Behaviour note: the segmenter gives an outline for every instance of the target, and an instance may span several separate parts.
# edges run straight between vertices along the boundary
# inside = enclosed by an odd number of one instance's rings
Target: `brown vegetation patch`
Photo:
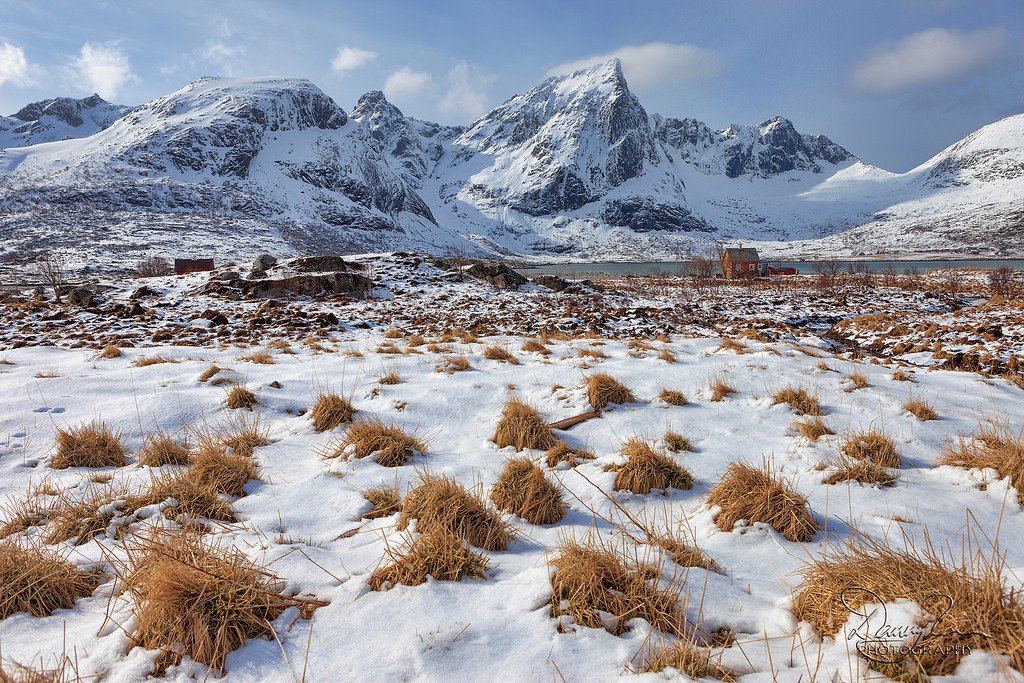
[[[902,461],[894,442],[890,437],[876,430],[871,430],[864,432],[851,434],[846,439],[841,449],[844,454],[854,460],[870,462],[883,467],[898,469],[902,467]]]
[[[446,533],[434,531],[423,534],[397,552],[388,549],[390,564],[378,568],[369,576],[368,584],[373,591],[386,590],[398,584],[413,586],[425,583],[428,576],[440,581],[460,581],[463,577],[484,578],[489,561],[483,554],[470,550],[461,539]]]
[[[201,383],[205,383],[222,370],[223,369],[214,364],[211,364],[208,368],[201,373],[197,379]]]
[[[180,362],[178,360],[158,355],[157,356],[141,357],[134,361],[133,365],[140,368],[160,364],[175,364]]]
[[[688,452],[692,452],[693,448],[691,440],[683,435],[671,430],[666,430],[663,436],[663,440],[668,450],[673,453]]]
[[[227,392],[226,404],[229,409],[247,409],[251,410],[254,406],[259,405],[259,401],[254,392],[245,387],[235,385]]]
[[[276,364],[273,358],[268,352],[255,352],[247,354],[238,357],[237,360],[257,364],[265,365]]]
[[[728,396],[738,392],[735,388],[724,379],[714,379],[709,385],[709,389],[712,402],[720,402]]]
[[[992,423],[983,426],[974,438],[961,438],[943,453],[939,460],[939,464],[970,469],[994,469],[1000,477],[1009,478],[1011,485],[1018,491],[1018,503],[1024,508],[1024,438],[1019,434],[1015,435],[1004,425]]]
[[[516,536],[512,526],[503,520],[497,511],[489,507],[481,497],[467,490],[453,478],[421,473],[419,484],[406,495],[396,526],[397,530],[405,530],[413,519],[417,520],[416,530],[422,534],[436,533],[449,534],[464,539],[473,545],[488,550],[506,550]]]
[[[515,397],[510,397],[504,405],[498,424],[492,437],[493,441],[501,448],[511,446],[517,450],[530,449],[538,449],[545,450],[555,446],[557,441],[550,429],[540,416],[536,409]]]
[[[626,464],[611,466],[617,472],[613,487],[617,491],[624,490],[640,494],[647,494],[653,489],[667,490],[671,488],[689,490],[693,484],[693,474],[667,456],[657,452],[640,438],[631,438],[623,444],[621,451],[627,459]]]
[[[154,433],[145,435],[143,447],[139,454],[138,461],[139,466],[156,467],[161,467],[165,465],[187,465],[191,457],[191,452],[189,448],[187,438],[180,442],[159,430]]]
[[[67,429],[58,429],[56,435],[57,451],[51,462],[51,467],[55,469],[64,469],[74,467],[121,467],[127,464],[125,451],[122,440],[122,433],[99,421],[94,421]]]
[[[578,466],[582,461],[595,459],[596,455],[589,450],[573,448],[560,441],[546,451],[545,457],[547,466],[552,468],[563,462],[567,463],[570,468]]]
[[[352,417],[356,410],[349,400],[335,393],[322,391],[317,396],[310,413],[314,428],[318,433],[334,429],[344,423],[352,422]]]
[[[893,485],[898,477],[893,470],[873,462],[865,460],[857,460],[850,458],[843,458],[838,465],[838,469],[823,480],[824,485],[832,485],[847,482],[856,482],[862,484],[875,485],[884,487]]]
[[[801,415],[820,416],[825,414],[820,405],[817,397],[810,394],[802,387],[792,386],[788,386],[777,391],[772,395],[775,404],[787,404],[796,410],[797,414]]]
[[[502,362],[506,362],[517,365],[519,362],[517,358],[508,350],[500,346],[494,345],[485,347],[483,356],[487,359]]]
[[[680,391],[666,389],[662,389],[659,394],[659,398],[664,402],[674,406],[684,406],[688,404],[688,401],[684,393]]]
[[[105,359],[113,359],[122,356],[122,348],[112,344],[106,346],[98,353],[98,357]]]
[[[802,436],[816,442],[820,437],[835,434],[833,430],[828,427],[820,417],[815,417],[805,420],[794,420],[793,425]]]
[[[528,352],[534,352],[543,355],[548,355],[552,352],[546,346],[538,341],[531,339],[527,339],[521,347],[521,350]]]
[[[0,620],[18,612],[24,612],[35,617],[47,616],[57,609],[72,609],[77,599],[91,595],[101,581],[98,573],[82,571],[64,557],[46,549],[22,545],[9,541],[2,541],[0,545]]]
[[[809,541],[818,529],[807,503],[807,498],[789,487],[783,479],[771,471],[767,463],[760,469],[743,463],[735,462],[729,464],[722,479],[712,490],[708,497],[708,506],[722,508],[714,520],[718,528],[730,532],[741,519],[751,523],[766,523],[790,541]]]
[[[623,404],[635,402],[636,398],[631,390],[607,373],[596,373],[587,377],[586,385],[588,398],[591,405],[595,410],[602,410],[610,404]]]
[[[490,491],[490,498],[500,510],[514,514],[532,524],[540,525],[553,524],[565,516],[567,509],[560,489],[548,480],[543,471],[527,457],[511,458],[506,463],[503,471]]]
[[[353,422],[337,450],[344,451],[350,447],[354,448],[354,457],[363,458],[375,454],[375,461],[382,466],[395,467],[402,465],[417,453],[426,453],[427,447],[424,441],[413,434],[407,434],[394,424],[386,424],[378,416]]]
[[[856,371],[851,373],[848,378],[851,383],[851,387],[850,391],[860,389],[866,388],[870,386],[866,374]]]
[[[923,421],[938,420],[938,414],[932,405],[925,401],[917,399],[909,399],[902,405],[902,409]]]
[[[401,507],[401,495],[397,485],[380,485],[368,489],[363,492],[363,497],[373,505],[372,509],[363,514],[359,519],[375,519],[389,516],[399,511]]]
[[[693,680],[712,678],[730,683],[736,680],[733,671],[713,660],[711,650],[703,644],[695,630],[669,646],[653,651],[644,664],[643,672],[650,673],[660,672],[666,669],[675,669]]]

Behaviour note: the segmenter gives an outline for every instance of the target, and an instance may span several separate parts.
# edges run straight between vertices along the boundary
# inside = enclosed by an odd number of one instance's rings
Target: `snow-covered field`
[[[719,340],[674,336],[640,352],[621,341],[578,338],[547,341],[551,355],[522,351],[523,337],[447,342],[444,352],[377,353],[385,341],[406,349],[408,339],[385,340],[378,329],[349,331],[313,346],[271,350],[272,365],[242,361],[240,348],[165,346],[126,349],[121,357],[101,360],[93,350],[35,346],[0,353],[0,493],[17,500],[46,481],[70,496],[84,495],[102,473],[131,488],[142,488],[156,473],[148,467],[52,470],[55,430],[99,419],[122,432],[130,454],[138,453],[146,433],[225,423],[242,412],[226,408],[227,388],[197,379],[211,363],[227,369],[260,400],[252,412],[269,428],[271,443],[254,452],[263,474],[233,504],[240,522],[213,524],[213,537],[261,563],[286,582],[286,592],[327,601],[306,620],[292,608],[273,622],[274,640],[252,640],[226,660],[230,681],[430,680],[664,680],[672,673],[639,674],[651,649],[672,638],[636,619],[622,636],[552,618],[549,561],[561,540],[596,533],[619,540],[631,524],[624,512],[688,528],[695,543],[725,570],[722,574],[667,563],[662,572],[684,579],[680,594],[687,616],[707,633],[732,628],[736,640],[712,652],[746,681],[851,680],[874,675],[842,639],[821,638],[789,609],[802,566],[859,532],[880,539],[958,549],[968,534],[985,548],[998,538],[1007,558],[1007,581],[1018,588],[1024,571],[1024,516],[1015,489],[992,473],[936,466],[943,448],[995,417],[1017,430],[1024,422],[1024,390],[1007,381],[969,373],[915,370],[912,381],[894,381],[892,367],[841,359],[791,343],[745,341],[747,353],[718,348]],[[637,400],[556,434],[569,444],[592,449],[598,457],[573,469],[546,468],[542,451],[526,451],[562,489],[570,512],[555,525],[537,526],[511,516],[518,537],[506,551],[489,551],[486,578],[369,590],[368,575],[412,532],[395,530],[396,516],[359,520],[371,508],[361,492],[380,484],[397,483],[404,492],[423,471],[451,476],[486,495],[514,451],[490,441],[505,400],[513,394],[533,405],[548,422],[589,411],[583,384],[589,373],[607,372],[634,391]],[[140,681],[150,669],[157,652],[132,647],[133,607],[109,575],[91,596],[43,618],[19,613],[0,621],[0,646],[4,660],[50,664],[62,650],[74,658],[79,676],[110,681]],[[807,498],[819,530],[810,542],[791,542],[763,524],[718,530],[706,496],[734,460],[759,466],[766,461]],[[321,458],[346,428],[317,434],[307,413],[322,388],[351,397],[360,417],[378,416],[426,439],[428,451],[393,469],[368,459]],[[694,489],[636,494],[612,490],[622,441],[640,435],[661,450],[666,429],[690,438],[695,451],[668,455],[695,475]],[[825,485],[844,435],[871,428],[892,436],[905,463],[894,486]],[[794,430],[795,410],[770,396],[785,385],[801,385],[821,400],[825,422],[836,434],[812,443]],[[105,566],[121,555],[120,524],[140,531],[161,517],[114,521],[109,530],[85,545],[55,545],[79,566]],[[960,664],[958,680],[988,680],[1006,673],[989,654],[975,651]],[[923,422],[900,408],[910,396],[932,403],[940,418]],[[209,670],[188,660],[166,671],[171,680],[204,679]],[[472,368],[455,374],[437,371],[445,356],[466,355]],[[518,365],[485,359],[483,348],[496,343],[513,352]],[[720,378],[737,392],[713,403],[707,385]],[[674,407],[657,398],[662,389],[683,391],[691,403]],[[135,367],[137,359],[159,355],[179,362]],[[377,378],[393,370],[402,380],[385,386]],[[39,540],[44,528],[31,527],[18,535]],[[854,389],[850,374],[865,374],[866,386]],[[578,356],[586,348],[598,348],[606,358]],[[674,364],[658,358],[663,348],[675,355]]]

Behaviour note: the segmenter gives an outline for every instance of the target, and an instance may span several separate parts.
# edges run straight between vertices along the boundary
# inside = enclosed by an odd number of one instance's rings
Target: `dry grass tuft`
[[[522,351],[538,353],[542,355],[548,355],[552,352],[546,346],[538,341],[531,339],[525,341],[521,347]]]
[[[607,373],[596,373],[587,377],[586,385],[589,402],[595,410],[602,410],[610,404],[623,404],[635,402],[636,398],[631,390]]]
[[[401,381],[401,376],[397,370],[392,370],[383,374],[378,377],[378,383],[384,385],[398,385]]]
[[[403,502],[400,516],[396,524],[397,530],[405,530],[413,519],[417,520],[416,530],[422,534],[436,533],[453,535],[466,540],[473,545],[486,550],[506,550],[515,538],[514,528],[509,524],[479,496],[467,490],[453,478],[421,473],[418,485],[409,492]]]
[[[156,433],[145,435],[143,447],[139,454],[138,461],[139,466],[156,467],[161,467],[165,465],[188,465],[191,455],[187,438],[180,442],[158,429]]]
[[[350,401],[335,393],[321,391],[317,396],[310,413],[314,428],[318,433],[334,429],[343,423],[348,423],[352,421],[352,417],[356,410]]]
[[[720,402],[728,396],[737,392],[737,390],[723,378],[718,378],[711,381],[708,388],[711,395],[711,402]]]
[[[668,646],[653,652],[644,664],[643,672],[656,673],[670,668],[678,671],[694,681],[712,678],[730,683],[736,680],[733,671],[712,660],[711,650],[702,643],[694,631]]]
[[[851,382],[852,387],[849,391],[866,388],[870,386],[867,377],[863,372],[856,371],[851,373],[848,378]]]
[[[401,507],[401,494],[397,485],[380,485],[368,489],[363,492],[363,497],[373,505],[372,509],[362,515],[359,519],[375,519],[389,516],[399,511]]]
[[[693,447],[690,439],[672,430],[666,430],[663,436],[663,440],[668,450],[673,453],[688,452],[693,452]]]
[[[823,480],[824,485],[832,485],[847,482],[854,482],[885,487],[890,486],[896,482],[897,476],[893,470],[873,462],[865,460],[857,460],[850,458],[842,458],[839,463],[838,469]]]
[[[547,479],[543,471],[527,457],[511,458],[506,463],[502,473],[490,491],[490,498],[500,510],[514,514],[532,524],[540,525],[553,524],[564,517],[567,510],[561,491]]]
[[[384,331],[383,336],[386,339],[399,339],[403,337],[402,331],[395,327],[389,327]]]
[[[85,544],[107,531],[115,515],[114,502],[124,497],[124,490],[109,487],[92,489],[85,497],[75,498],[63,493],[48,514],[48,522],[44,541],[48,544],[55,544],[71,540],[76,545]]]
[[[228,391],[226,399],[226,404],[229,409],[251,409],[255,406],[260,404],[254,392],[245,387],[235,385]]]
[[[1004,425],[989,423],[981,428],[976,437],[959,439],[956,444],[946,450],[939,459],[939,464],[970,469],[993,469],[1002,477],[1009,478],[1011,485],[1018,491],[1018,502],[1024,508],[1024,438],[1019,434],[1015,435]]]
[[[793,425],[802,436],[816,442],[820,437],[836,433],[826,425],[820,417],[814,417],[806,420],[794,420]]]
[[[923,421],[937,420],[939,416],[933,406],[925,401],[911,398],[906,401],[902,406],[903,410],[913,415]]]
[[[806,497],[793,490],[781,477],[770,471],[767,462],[761,469],[742,463],[734,462],[729,464],[722,479],[712,490],[708,497],[708,506],[722,508],[714,520],[718,528],[730,532],[741,519],[751,523],[766,523],[790,541],[809,541],[815,534],[817,526],[810,512]]]
[[[484,348],[484,356],[486,359],[493,360],[500,362],[507,362],[515,365],[519,364],[518,359],[508,350],[500,346],[495,345],[491,345]]]
[[[667,490],[671,488],[689,490],[693,484],[693,474],[667,456],[657,452],[640,438],[631,438],[623,444],[621,452],[628,459],[625,464],[611,467],[617,472],[613,487],[617,491],[624,490],[640,494],[647,494],[653,489]]]
[[[723,338],[716,350],[725,350],[732,351],[738,354],[750,353],[748,347],[743,343],[731,338]]]
[[[98,358],[109,359],[117,358],[122,356],[122,348],[112,344],[103,348],[98,354]]]
[[[250,420],[244,417],[230,420],[227,425],[213,432],[200,435],[200,442],[204,448],[209,448],[211,444],[224,446],[231,449],[235,454],[252,457],[255,448],[270,444],[269,429],[265,427],[258,416],[254,419]]]
[[[426,453],[427,447],[424,441],[413,434],[407,434],[394,424],[385,424],[378,416],[354,422],[349,428],[344,438],[338,447],[338,451],[344,451],[351,447],[354,451],[353,455],[357,458],[363,458],[375,454],[375,461],[382,466],[397,467],[402,465],[417,453]]]
[[[684,392],[666,389],[662,389],[659,394],[659,398],[664,402],[674,406],[684,406],[689,404]]]
[[[591,345],[591,347],[582,348],[577,352],[578,357],[585,358],[593,358],[604,359],[608,356],[600,349]]]
[[[913,674],[932,676],[953,674],[962,657],[974,650],[983,650],[1003,655],[1017,672],[1024,672],[1024,603],[1020,592],[1007,587],[1004,577],[1006,570],[1002,558],[992,559],[980,552],[965,551],[955,563],[947,561],[929,545],[924,550],[895,548],[864,537],[807,565],[802,573],[803,581],[793,603],[793,611],[799,620],[810,622],[821,634],[835,635],[847,621],[852,611],[871,603],[890,603],[902,600],[913,601],[936,619],[919,642],[929,647],[919,647],[907,658],[880,643],[875,644],[874,654],[884,660],[891,656],[896,662],[888,675],[899,680],[917,680]]]
[[[438,369],[449,374],[468,370],[472,367],[467,357],[463,356],[446,356],[443,363]]]
[[[825,414],[820,405],[817,397],[811,395],[802,387],[788,386],[777,391],[772,395],[775,404],[787,404],[794,408],[799,415],[821,416]]]
[[[178,531],[163,531],[127,544],[128,555],[121,576],[124,591],[132,596],[136,618],[132,639],[139,646],[161,652],[156,661],[156,674],[161,675],[167,666],[178,663],[185,655],[222,673],[227,655],[253,638],[274,636],[270,623],[289,607],[300,602],[280,594],[281,583],[263,567],[252,562],[237,549],[217,546],[194,534]]]
[[[599,545],[590,538],[581,541],[566,539],[559,544],[557,554],[550,562],[552,591],[551,595],[552,617],[570,616],[577,625],[589,628],[604,628],[614,635],[620,635],[628,630],[628,621],[635,618],[644,618],[655,628],[667,633],[678,635],[682,633],[685,625],[677,587],[663,588],[650,578],[650,570],[637,562],[627,563],[614,548]]]
[[[232,496],[243,496],[244,487],[250,480],[258,480],[261,474],[260,469],[253,457],[253,450],[255,442],[240,433],[219,438],[204,438],[192,458],[189,475],[199,482],[204,482],[216,490]],[[265,439],[260,445],[265,445]]]
[[[429,532],[421,535],[398,552],[387,551],[391,563],[374,571],[367,582],[371,589],[377,591],[386,590],[398,584],[413,586],[425,583],[428,576],[440,581],[459,581],[464,577],[483,578],[489,563],[485,556],[468,548],[462,540],[449,534],[441,532]]]
[[[418,334],[414,334],[409,336],[406,342],[408,347],[416,347],[424,345],[426,341],[424,337]]]
[[[157,356],[141,357],[135,360],[133,364],[136,367],[142,368],[158,364],[175,364],[180,362],[178,360],[158,355]]]
[[[902,369],[898,369],[892,373],[891,377],[894,381],[898,381],[913,382],[913,375],[910,373]]]
[[[99,421],[95,421],[67,429],[58,429],[56,435],[57,451],[51,462],[51,467],[55,469],[65,469],[73,467],[121,467],[127,464],[126,455],[122,440],[122,434]]]
[[[511,446],[517,450],[530,449],[537,449],[546,450],[555,446],[557,441],[550,429],[540,416],[536,409],[515,397],[510,397],[505,403],[497,426],[491,439],[501,448]]]
[[[211,364],[210,366],[199,375],[198,380],[200,383],[204,383],[211,379],[211,378],[223,370],[215,364]]]
[[[63,683],[72,681],[77,682],[84,680],[78,673],[76,663],[66,653],[62,653],[55,658],[53,665],[47,666],[40,656],[38,665],[31,666],[8,660],[7,662],[0,661],[0,683]]]
[[[39,491],[34,492],[29,491],[28,495],[20,498],[10,497],[2,507],[4,521],[0,526],[0,539],[5,539],[14,534],[22,532],[32,527],[42,526],[47,523],[52,503],[45,501]]]
[[[564,461],[571,468],[578,466],[582,461],[595,459],[596,455],[589,450],[572,448],[563,442],[559,441],[546,452],[546,466],[554,468]]]
[[[270,353],[263,351],[265,352],[255,352],[243,355],[238,357],[237,360],[257,364],[265,365],[276,364]]]
[[[898,469],[902,467],[902,461],[894,442],[890,437],[876,430],[872,430],[864,432],[851,434],[846,439],[841,449],[846,456],[855,460],[869,462],[882,467]]]
[[[203,469],[160,475],[154,479],[149,489],[141,494],[128,497],[125,502],[125,513],[133,512],[150,505],[163,504],[163,514],[167,517],[175,518],[182,522],[204,519],[228,522],[236,522],[237,518],[231,504],[222,498],[219,482],[206,480],[203,475],[210,470]]]
[[[0,620],[18,612],[24,612],[35,617],[49,616],[55,610],[73,608],[77,599],[91,595],[100,582],[100,573],[82,571],[62,556],[45,549],[3,541],[0,545]]]
[[[676,356],[670,349],[664,348],[659,352],[658,357],[659,359],[668,363],[672,364],[676,363]]]

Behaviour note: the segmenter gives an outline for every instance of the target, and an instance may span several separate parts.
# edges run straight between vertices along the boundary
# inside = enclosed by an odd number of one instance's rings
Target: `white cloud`
[[[78,56],[72,58],[70,64],[78,86],[84,90],[95,92],[107,99],[115,99],[125,83],[137,81],[137,77],[133,71],[126,56],[116,43],[100,43],[96,44],[87,42],[82,47]]]
[[[636,46],[625,46],[604,54],[596,55],[558,65],[547,71],[547,76],[562,75],[615,58],[620,60],[624,74],[631,87],[641,90],[648,90],[662,86],[683,85],[717,80],[724,73],[724,62],[716,53],[688,44],[675,44],[655,42]]]
[[[1003,57],[1008,40],[1007,32],[1002,26],[968,32],[935,28],[913,34],[893,44],[878,47],[853,67],[850,83],[855,90],[871,94],[887,94],[932,86],[956,85],[997,65]]]
[[[34,84],[33,73],[37,71],[37,67],[29,63],[22,48],[8,42],[0,43],[0,86],[9,83],[16,86],[29,86]]]
[[[343,46],[338,48],[336,55],[331,63],[331,68],[337,72],[344,72],[354,70],[362,67],[377,58],[378,54],[375,52],[359,48],[347,46]]]
[[[475,119],[487,111],[488,107],[488,98],[484,90],[495,80],[493,76],[474,66],[469,65],[466,61],[461,61],[449,71],[447,78],[448,82],[448,89],[438,105],[438,110],[444,114],[460,120]]]
[[[432,77],[427,72],[417,71],[407,66],[390,74],[385,81],[384,92],[387,98],[394,102],[407,101],[423,95],[432,83]]]

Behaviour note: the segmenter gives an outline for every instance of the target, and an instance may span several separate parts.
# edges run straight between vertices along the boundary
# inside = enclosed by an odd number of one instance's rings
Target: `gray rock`
[[[264,273],[277,263],[277,259],[271,255],[267,254],[262,254],[255,259],[252,268],[251,272],[253,276]]]
[[[560,277],[552,275],[539,275],[532,278],[532,282],[550,289],[555,292],[560,292],[569,287],[571,283]]]
[[[499,262],[488,262],[478,261],[464,271],[469,276],[489,283],[499,288],[506,289],[516,289],[527,282],[526,278],[503,263]]]
[[[91,290],[83,287],[77,287],[72,289],[68,294],[68,301],[73,305],[84,307],[91,306],[95,295]]]
[[[315,295],[324,293],[343,294],[356,298],[362,298],[372,287],[372,280],[360,274],[343,272],[304,274],[274,279],[267,279],[246,281],[243,285],[244,295],[251,297],[268,297],[294,295]]]
[[[335,272],[349,270],[349,265],[341,256],[333,255],[319,255],[321,256],[302,257],[295,259],[291,262],[292,267],[299,271],[308,272],[326,272],[330,271]]]

